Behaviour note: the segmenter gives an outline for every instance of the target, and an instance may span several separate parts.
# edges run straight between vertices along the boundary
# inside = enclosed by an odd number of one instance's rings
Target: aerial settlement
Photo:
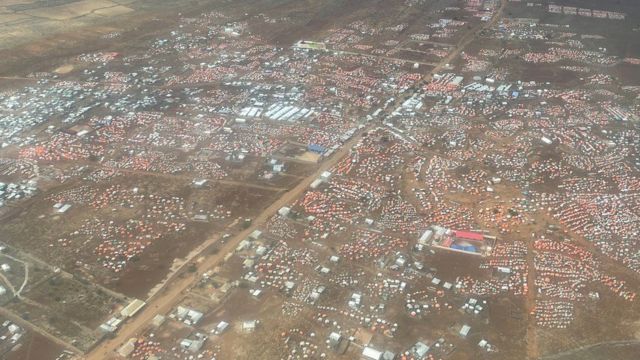
[[[50,59],[46,67],[2,79],[0,95],[0,352],[9,359],[30,359],[28,350],[38,348],[38,359],[365,359],[369,360],[502,359],[539,359],[589,345],[625,342],[616,348],[620,359],[634,359],[640,328],[640,82],[640,9],[631,2],[512,0],[407,0],[376,2],[320,2],[313,8],[296,1],[289,4],[231,2],[177,15],[165,27],[104,32],[92,50]]]

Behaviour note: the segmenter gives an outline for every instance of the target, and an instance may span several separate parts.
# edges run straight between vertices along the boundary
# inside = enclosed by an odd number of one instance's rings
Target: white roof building
[[[362,358],[368,360],[380,360],[382,357],[382,352],[371,347],[366,346],[363,350],[362,354]]]

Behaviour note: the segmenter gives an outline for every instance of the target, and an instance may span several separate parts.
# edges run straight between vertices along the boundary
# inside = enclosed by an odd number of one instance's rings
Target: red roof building
[[[479,241],[483,241],[484,239],[484,235],[480,233],[471,232],[467,231],[454,230],[453,232],[455,237],[458,238],[468,240]]]

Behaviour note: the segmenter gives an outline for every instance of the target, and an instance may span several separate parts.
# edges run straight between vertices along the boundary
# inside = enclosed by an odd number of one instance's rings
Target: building
[[[135,344],[136,340],[135,338],[131,338],[121,347],[117,351],[119,355],[125,358],[130,357],[128,356],[132,354],[135,349]]]
[[[310,144],[307,146],[307,150],[320,154],[324,154],[327,150],[324,146],[317,144]]]
[[[165,316],[158,314],[152,319],[151,324],[152,326],[157,328],[161,326],[165,321]]]
[[[333,332],[329,334],[329,340],[328,338],[329,344],[330,346],[335,349],[336,348],[339,346],[342,339],[342,337],[339,333]]]
[[[208,180],[206,179],[194,179],[192,183],[194,187],[199,188],[203,187],[204,186],[208,183]]]
[[[283,217],[287,217],[290,213],[291,209],[288,207],[283,207],[278,210],[278,214]]]
[[[430,243],[431,247],[441,250],[451,251],[470,255],[487,256],[491,252],[496,238],[480,232],[447,229],[439,226],[432,226],[431,229],[425,231],[418,241],[421,245],[423,240],[426,245]]]
[[[143,301],[138,299],[134,299],[134,300],[121,310],[120,314],[124,317],[126,318],[134,316],[141,309],[147,304]]]
[[[70,209],[72,205],[70,204],[57,204],[53,206],[55,208],[57,213],[61,213],[59,214],[65,213]]]
[[[310,185],[310,188],[313,189],[315,189],[319,187],[323,182],[324,181],[320,178],[316,178]]]
[[[178,306],[176,310],[175,317],[180,321],[181,321],[187,325],[191,326],[195,325],[201,321],[204,315],[204,314],[198,311],[180,306]]]
[[[459,332],[459,335],[464,338],[465,337],[467,336],[471,328],[470,326],[465,324],[466,325],[463,325]]]
[[[427,245],[432,238],[434,233],[433,234],[433,230],[429,229],[425,230],[418,240],[419,243],[425,245]]]
[[[272,165],[272,171],[275,173],[280,173],[285,171],[285,165],[283,164],[276,164]]]
[[[294,48],[300,49],[311,50],[326,50],[326,46],[323,42],[319,42],[304,40],[300,40],[294,44]]]
[[[181,348],[192,353],[196,353],[200,351],[204,344],[207,339],[206,335],[199,333],[195,333],[195,339],[191,339],[187,338],[181,340],[179,344]]]
[[[225,331],[226,331],[230,324],[229,323],[224,321],[220,321],[216,326],[214,330],[213,329],[213,333],[217,335],[221,334]]]
[[[392,352],[388,351],[385,351],[382,355],[382,360],[395,360],[396,358],[396,354]]]
[[[383,352],[382,352],[371,347],[368,346],[363,349],[362,355],[362,359],[371,360],[381,360],[382,358]]]
[[[254,332],[256,329],[259,323],[259,321],[257,320],[247,320],[242,323],[241,328],[243,332],[248,332],[246,333]]]
[[[206,214],[197,214],[192,217],[193,221],[204,222],[208,222],[209,220],[208,215]]]
[[[410,351],[414,358],[419,359],[424,359],[426,356],[430,348],[429,346],[422,342],[417,342],[411,349]]]
[[[106,333],[112,333],[116,331],[121,323],[122,323],[122,319],[121,319],[114,317],[99,326],[100,330]]]

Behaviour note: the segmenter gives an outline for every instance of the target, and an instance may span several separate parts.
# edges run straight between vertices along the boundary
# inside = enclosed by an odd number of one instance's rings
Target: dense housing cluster
[[[640,52],[625,44],[640,10],[622,3],[574,6],[567,1],[465,0],[410,0],[355,4],[328,1],[313,5],[232,2],[179,14],[162,30],[110,31],[100,37],[102,47],[57,59],[44,70],[30,71],[1,86],[0,96],[0,316],[11,318],[0,327],[0,350],[19,358],[26,339],[52,347],[42,358],[66,359],[81,354],[89,359],[332,359],[401,360],[538,358],[589,344],[632,339],[637,333],[640,280],[640,76]]]

